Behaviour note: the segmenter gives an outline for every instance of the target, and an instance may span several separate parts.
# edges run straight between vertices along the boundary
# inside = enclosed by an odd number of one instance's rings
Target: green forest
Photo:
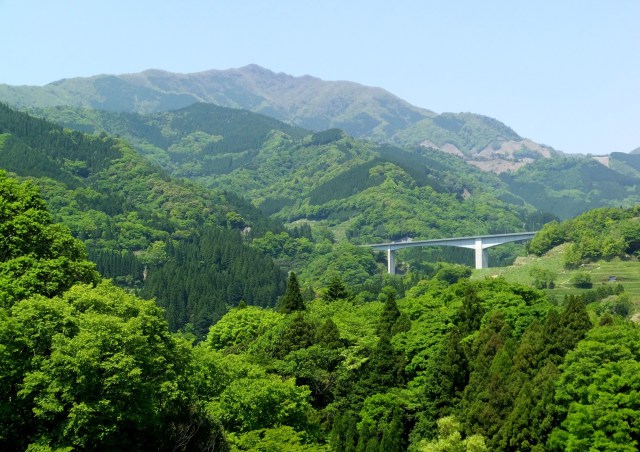
[[[351,450],[355,451],[536,450],[637,450],[638,443],[640,328],[614,311],[598,312],[577,295],[555,303],[544,292],[500,279],[468,280],[469,273],[450,265],[405,290],[402,297],[393,286],[382,287],[375,300],[365,301],[335,274],[317,298],[305,301],[296,273],[290,273],[283,297],[274,308],[238,304],[211,326],[202,342],[189,332],[171,333],[164,309],[100,277],[81,244],[65,227],[55,223],[35,184],[0,176],[2,231],[0,273],[0,384],[4,395],[0,402],[0,442],[5,450]],[[619,227],[638,213],[632,210],[605,215],[589,212],[580,219],[601,227]],[[203,235],[202,240],[216,240],[215,235]]]
[[[543,181],[542,165],[504,177],[481,172],[453,156],[427,149],[407,150],[355,139],[336,129],[313,133],[254,114],[200,104],[179,111],[143,116],[57,108],[57,113],[86,123],[82,132],[0,105],[0,449],[11,451],[131,450],[216,451],[530,451],[637,450],[640,446],[640,329],[635,320],[637,297],[622,282],[573,277],[571,290],[558,291],[548,268],[534,267],[528,285],[495,275],[481,277],[468,266],[474,256],[467,250],[410,250],[399,253],[397,275],[386,274],[386,257],[359,245],[373,241],[511,232],[528,228],[540,230],[526,246],[510,244],[492,251],[491,261],[504,266],[525,255],[531,259],[559,254],[562,267],[580,276],[599,263],[637,264],[640,253],[640,211],[633,201],[634,159],[616,157],[629,178],[622,208],[595,200],[591,210],[563,219],[510,189],[520,176]],[[193,166],[199,160],[216,163],[208,168]]]

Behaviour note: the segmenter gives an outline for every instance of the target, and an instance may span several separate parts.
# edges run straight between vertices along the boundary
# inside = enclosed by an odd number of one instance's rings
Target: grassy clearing
[[[609,277],[615,276],[615,284],[621,283],[632,300],[636,305],[640,305],[640,262],[636,259],[623,260],[618,258],[608,261],[599,261],[585,265],[577,269],[568,270],[563,267],[565,244],[555,248],[542,257],[530,256],[518,258],[513,266],[474,270],[472,278],[476,279],[501,276],[510,281],[529,285],[533,285],[533,279],[530,274],[531,269],[537,267],[550,270],[558,275],[555,281],[556,287],[547,291],[559,301],[569,294],[579,294],[587,290],[575,288],[570,282],[573,276],[579,273],[588,273],[591,277],[594,289],[603,284],[609,284]]]

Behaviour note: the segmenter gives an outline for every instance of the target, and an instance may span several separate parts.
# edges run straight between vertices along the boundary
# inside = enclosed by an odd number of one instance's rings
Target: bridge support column
[[[395,265],[396,267],[395,259],[394,250],[388,247],[387,251],[388,269],[388,273],[391,274],[395,274]]]
[[[483,243],[482,238],[476,238],[474,247],[475,251],[475,268],[477,269],[488,268],[488,254],[487,249],[483,247]]]

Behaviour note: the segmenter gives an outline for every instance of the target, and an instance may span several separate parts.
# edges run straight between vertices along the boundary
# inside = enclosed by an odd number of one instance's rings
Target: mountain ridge
[[[90,77],[63,79],[41,87],[0,85],[0,99],[20,108],[46,107],[65,105],[114,111],[146,113],[180,109],[197,102],[213,103],[220,106],[245,109],[270,116],[293,125],[316,131],[338,128],[355,137],[410,147],[422,145],[445,151],[453,150],[464,158],[473,160],[480,151],[485,151],[481,159],[522,160],[502,150],[504,143],[514,142],[517,150],[540,157],[557,152],[547,146],[541,154],[539,144],[532,145],[498,120],[477,114],[463,113],[436,113],[430,110],[415,106],[382,88],[365,86],[352,81],[326,81],[309,75],[295,76],[275,72],[253,64],[238,68],[219,70],[215,69],[187,74],[174,73],[157,69],[150,69],[139,73],[116,75],[103,74]]]

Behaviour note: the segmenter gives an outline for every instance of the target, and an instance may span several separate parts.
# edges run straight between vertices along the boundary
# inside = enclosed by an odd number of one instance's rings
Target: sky
[[[136,73],[151,68],[183,73],[256,65],[295,76],[310,75],[326,80],[345,80],[383,88],[416,106],[439,112],[473,112],[496,118],[515,130],[519,135],[568,153],[603,154],[616,151],[627,152],[640,147],[640,0],[317,0],[101,0],[0,0],[0,56],[0,82],[12,85],[42,85],[64,78],[102,74]]]

